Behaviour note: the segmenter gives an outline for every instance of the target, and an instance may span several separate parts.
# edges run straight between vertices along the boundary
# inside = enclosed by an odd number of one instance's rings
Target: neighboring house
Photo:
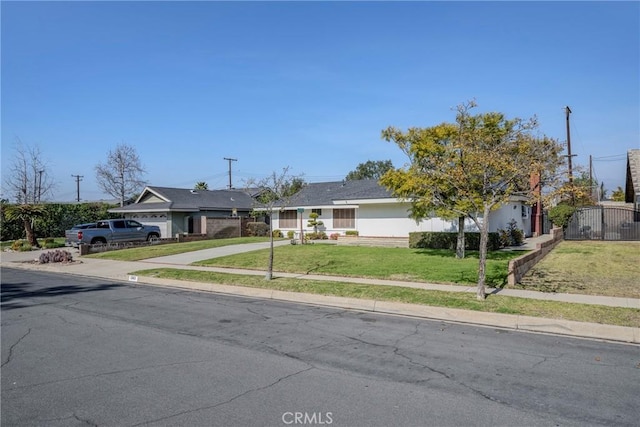
[[[636,210],[640,210],[640,149],[632,149],[628,150],[627,161],[627,172],[625,190],[625,202],[633,204],[633,208]]]
[[[273,228],[285,232],[291,230],[297,233],[301,228],[306,232],[313,231],[307,225],[310,212],[318,213],[324,225],[320,229],[328,234],[337,233],[344,235],[347,230],[357,230],[360,236],[377,237],[408,237],[409,232],[424,231],[439,231],[452,232],[457,231],[457,219],[449,220],[438,218],[430,218],[417,222],[409,217],[410,202],[404,201],[395,197],[375,180],[348,180],[348,181],[313,183],[306,184],[301,191],[292,197],[287,204],[273,214]],[[489,226],[491,231],[506,229],[511,219],[515,220],[518,228],[524,231],[526,236],[531,236],[531,211],[524,198],[513,198],[511,201],[492,213]],[[469,231],[477,231],[476,226],[468,219],[465,228]]]
[[[122,214],[126,219],[134,219],[143,224],[156,225],[160,227],[162,238],[173,237],[177,234],[211,234],[211,225],[207,233],[207,219],[241,218],[248,217],[253,208],[254,200],[249,194],[240,190],[195,190],[164,187],[146,186],[135,202],[126,206],[110,209],[109,212]]]

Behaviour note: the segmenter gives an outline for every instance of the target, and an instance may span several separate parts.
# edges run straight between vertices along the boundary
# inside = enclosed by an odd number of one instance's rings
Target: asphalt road
[[[299,425],[370,426],[439,426],[638,425],[640,414],[640,347],[383,315],[105,281],[75,276],[2,268],[2,378],[2,426],[137,426],[276,426]]]

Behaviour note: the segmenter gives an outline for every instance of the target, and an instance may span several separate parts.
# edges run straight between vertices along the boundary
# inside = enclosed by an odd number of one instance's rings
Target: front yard
[[[444,250],[341,246],[320,244],[282,246],[275,248],[274,271],[307,274],[317,274],[386,279],[433,283],[473,285],[477,284],[478,252],[468,251],[466,259],[456,259],[453,251]],[[212,259],[195,263],[193,265],[240,268],[258,270],[265,270],[268,263],[269,250],[262,250],[248,253]],[[502,287],[507,283],[508,261],[523,254],[519,252],[498,251],[489,253],[487,264],[487,286]]]
[[[640,298],[640,242],[569,241],[563,241],[539,263],[531,269],[516,288],[546,292],[573,293],[621,297]]]

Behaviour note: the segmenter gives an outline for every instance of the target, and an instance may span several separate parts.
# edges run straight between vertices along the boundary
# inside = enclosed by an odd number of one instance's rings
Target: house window
[[[297,212],[294,210],[287,210],[279,212],[279,228],[296,228],[297,224],[296,219],[297,221]]]
[[[319,215],[320,217],[322,214],[322,209],[312,209],[312,213],[315,213]]]
[[[333,228],[355,228],[355,208],[349,209],[333,209]]]

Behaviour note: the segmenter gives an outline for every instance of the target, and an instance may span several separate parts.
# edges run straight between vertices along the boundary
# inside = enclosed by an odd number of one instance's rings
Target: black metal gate
[[[573,215],[565,231],[564,236],[565,240],[602,240],[613,241],[640,240],[640,212],[629,208],[597,206],[589,207],[579,208]]]

